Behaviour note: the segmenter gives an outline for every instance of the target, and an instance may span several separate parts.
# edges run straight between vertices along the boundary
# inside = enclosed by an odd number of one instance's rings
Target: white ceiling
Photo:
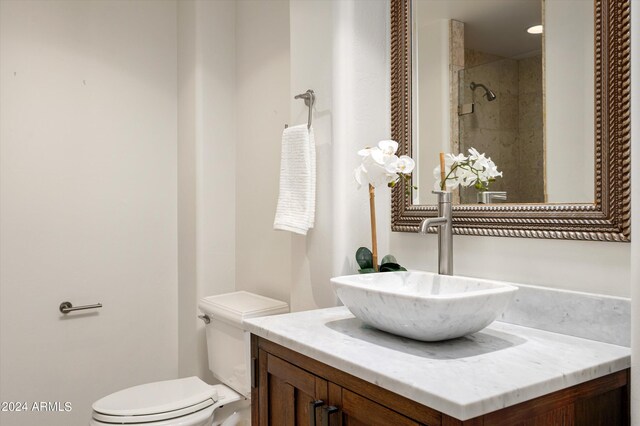
[[[413,13],[417,21],[418,28],[423,25],[438,19],[454,19],[465,23],[465,47],[505,57],[516,57],[525,56],[531,52],[540,52],[542,48],[541,41],[541,35],[532,35],[525,32],[528,27],[542,23],[542,0],[413,0]]]

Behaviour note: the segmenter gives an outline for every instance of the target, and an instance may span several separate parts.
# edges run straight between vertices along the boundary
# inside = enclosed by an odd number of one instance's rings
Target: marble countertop
[[[443,342],[432,343],[420,342],[379,331],[364,324],[353,316],[345,306],[244,320],[245,326],[252,333],[461,420],[465,420],[628,368],[630,364],[630,352],[629,348],[497,321],[485,329],[470,336]]]

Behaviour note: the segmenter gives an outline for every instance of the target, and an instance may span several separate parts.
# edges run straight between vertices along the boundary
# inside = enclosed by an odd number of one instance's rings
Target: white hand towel
[[[281,164],[280,171],[280,189],[273,229],[295,232],[305,236],[309,228],[313,228],[315,220],[316,164],[315,142],[313,128],[308,129],[306,125],[297,125],[285,129],[282,138]]]

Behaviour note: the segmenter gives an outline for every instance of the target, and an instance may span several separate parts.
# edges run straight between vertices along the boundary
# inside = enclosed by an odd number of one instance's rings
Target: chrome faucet
[[[438,273],[442,275],[453,275],[453,259],[452,216],[452,203],[451,205],[452,196],[450,192],[440,191],[431,191],[438,196],[438,217],[434,218],[428,218],[423,220],[420,226],[419,233],[426,234],[430,226],[438,226]]]

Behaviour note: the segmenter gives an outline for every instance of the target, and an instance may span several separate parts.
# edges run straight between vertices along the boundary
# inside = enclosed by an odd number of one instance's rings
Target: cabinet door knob
[[[338,407],[334,406],[324,406],[323,409],[323,413],[322,426],[329,426],[329,419],[330,415],[339,411]]]
[[[309,426],[316,426],[316,412],[317,408],[323,405],[324,401],[320,400],[316,400],[309,403]]]

